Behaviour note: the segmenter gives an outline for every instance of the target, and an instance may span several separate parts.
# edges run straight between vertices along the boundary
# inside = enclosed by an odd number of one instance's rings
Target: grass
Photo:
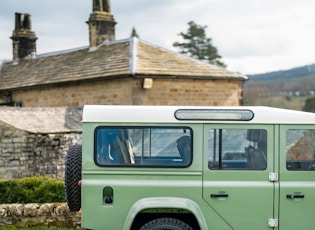
[[[266,96],[262,97],[254,97],[250,98],[250,101],[245,98],[244,99],[244,105],[255,106],[269,106],[274,107],[287,109],[300,110],[304,107],[305,101],[305,100],[310,97],[306,96]]]
[[[55,228],[51,227],[53,228],[43,227],[34,227],[26,228],[24,226],[23,229],[33,230],[74,230],[74,228]],[[12,226],[13,227],[0,227],[0,230],[9,230],[22,229],[22,228],[20,228]]]

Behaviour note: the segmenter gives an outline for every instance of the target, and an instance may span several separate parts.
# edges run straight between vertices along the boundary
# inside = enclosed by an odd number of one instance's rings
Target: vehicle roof
[[[233,123],[233,124],[237,123],[242,124],[246,123],[261,124],[315,124],[315,113],[306,112],[261,106],[233,106],[229,107],[213,106],[140,106],[108,105],[85,105],[83,111],[83,122],[91,122],[114,123],[122,122],[135,123]],[[252,111],[254,116],[250,121],[240,121],[204,120],[180,120],[176,119],[175,114],[176,111],[181,109],[190,110],[227,110],[231,111],[246,110]]]

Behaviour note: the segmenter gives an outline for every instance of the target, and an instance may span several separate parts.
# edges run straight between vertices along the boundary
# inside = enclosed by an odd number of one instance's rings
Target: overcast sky
[[[229,70],[246,74],[253,74],[287,69],[315,63],[315,15],[315,0],[310,0],[111,0],[111,10],[117,23],[116,28],[116,40],[129,38],[133,25],[141,39],[164,48],[176,51],[172,44],[176,41],[180,41],[179,32],[187,32],[189,20],[203,26],[209,26],[206,30],[207,36],[212,38],[213,45],[217,47],[222,59],[227,65]],[[0,60],[12,60],[12,42],[10,37],[14,28],[14,12],[27,13],[32,14],[32,28],[38,37],[37,44],[37,53],[40,54],[74,48],[88,45],[88,27],[86,23],[92,10],[92,0],[0,0]]]

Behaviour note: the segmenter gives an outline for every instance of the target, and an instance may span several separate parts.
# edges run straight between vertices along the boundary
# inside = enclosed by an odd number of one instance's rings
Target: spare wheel
[[[65,163],[65,190],[66,200],[70,211],[79,211],[81,207],[81,189],[78,184],[81,180],[82,176],[81,177],[82,161],[82,146],[80,145],[73,145],[75,146],[70,146],[66,156]]]

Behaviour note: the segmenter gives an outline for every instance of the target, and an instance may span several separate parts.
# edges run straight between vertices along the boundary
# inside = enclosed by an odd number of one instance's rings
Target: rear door
[[[282,125],[280,128],[280,182],[279,228],[283,229],[315,229],[315,155],[315,125]]]
[[[214,210],[234,229],[266,229],[276,225],[273,221],[275,218],[274,212],[275,208],[274,206],[275,192],[278,186],[275,175],[274,161],[275,163],[273,146],[274,138],[274,127],[270,125],[213,125],[209,124],[204,126],[204,167],[203,198],[213,210]]]

